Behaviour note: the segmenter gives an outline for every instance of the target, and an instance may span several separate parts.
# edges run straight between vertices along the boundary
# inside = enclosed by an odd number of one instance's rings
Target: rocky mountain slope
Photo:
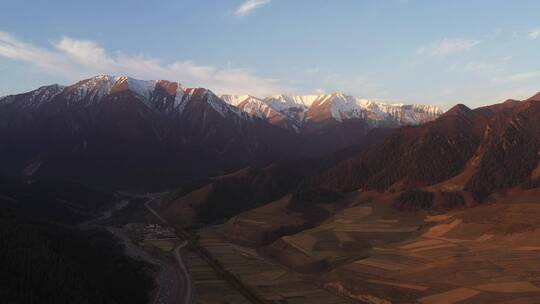
[[[539,139],[540,129],[540,94],[523,101],[509,100],[503,103],[475,109],[471,109],[463,105],[457,105],[434,121],[418,126],[408,126],[396,129],[381,142],[369,146],[355,155],[308,177],[291,195],[282,197],[263,207],[242,213],[226,225],[227,235],[232,239],[238,238],[243,243],[250,243],[244,235],[244,231],[252,231],[252,244],[261,244],[260,240],[273,241],[268,235],[277,236],[290,234],[318,224],[322,219],[313,220],[309,212],[327,204],[332,204],[333,208],[350,204],[359,193],[374,198],[381,196],[392,203],[395,210],[406,211],[428,210],[432,212],[440,212],[479,205],[491,201],[497,201],[508,192],[519,195],[540,187]],[[271,218],[288,218],[290,222],[278,224],[261,229],[250,224],[267,221]],[[307,199],[300,193],[312,193]],[[333,212],[326,212],[327,217],[333,216]],[[305,208],[294,209],[299,204]]]
[[[538,268],[539,246],[538,235],[540,224],[538,220],[540,187],[540,141],[540,93],[524,101],[509,100],[500,104],[474,109],[459,104],[434,121],[418,126],[408,126],[397,129],[381,143],[372,146],[310,178],[294,191],[265,205],[236,215],[220,227],[198,231],[203,244],[207,238],[250,248],[256,257],[280,264],[357,303],[537,303],[540,298],[538,275],[528,270]]]
[[[156,185],[164,183],[174,184],[185,178],[194,178],[212,173],[224,172],[253,163],[294,155],[289,147],[295,141],[293,135],[283,129],[272,127],[264,121],[252,118],[237,108],[227,104],[207,89],[184,88],[178,84],[165,81],[141,81],[125,77],[98,76],[67,87],[54,85],[40,88],[28,93],[4,97],[0,101],[0,160],[3,174],[55,177],[103,186]]]
[[[436,120],[420,126],[402,128],[383,143],[358,156],[343,163],[315,178],[316,184],[342,191],[348,191],[356,189],[387,191],[402,191],[416,189],[427,191],[457,191],[472,195],[476,202],[481,202],[498,191],[503,191],[537,178],[539,141],[537,136],[540,132],[540,99],[537,95],[521,102],[510,100],[503,103],[472,110],[463,105],[457,105]]]
[[[175,185],[185,180],[226,173],[250,165],[259,165],[278,160],[320,156],[358,143],[365,134],[376,126],[396,126],[400,123],[380,124],[371,122],[356,112],[344,111],[331,123],[316,122],[316,132],[302,132],[307,129],[306,117],[322,111],[312,105],[339,105],[341,101],[326,101],[318,97],[296,97],[278,96],[263,100],[248,96],[244,98],[230,96],[221,98],[205,88],[185,88],[178,83],[161,80],[144,81],[126,77],[100,75],[69,86],[51,85],[26,93],[0,98],[0,155],[1,173],[6,175],[62,178],[101,187],[130,187],[161,188]],[[396,114],[383,114],[383,118]]]

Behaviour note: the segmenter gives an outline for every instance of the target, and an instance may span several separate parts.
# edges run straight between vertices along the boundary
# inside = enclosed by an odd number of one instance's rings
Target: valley
[[[540,0],[479,0],[471,1],[370,0],[342,1],[312,0],[129,1],[7,0],[0,4],[0,304],[540,304],[540,20]]]
[[[538,222],[540,189],[538,183],[540,95],[520,101],[513,100],[474,109],[459,104],[440,115],[430,107],[390,105],[338,94],[315,97],[217,97],[210,90],[182,88],[179,84],[161,81],[142,81],[124,77],[97,76],[66,88],[54,87],[39,89],[30,95],[9,96],[0,102],[0,114],[9,119],[0,130],[22,132],[22,140],[11,134],[3,162],[16,177],[4,177],[0,190],[1,207],[51,225],[78,225],[75,234],[101,228],[116,236],[118,244],[139,267],[141,284],[151,276],[155,286],[144,289],[151,303],[343,304],[348,303],[377,304],[462,304],[493,303],[536,304],[540,299]],[[37,135],[37,126],[49,126],[51,121],[59,124],[50,130],[58,144],[42,158],[32,155],[48,146],[47,140],[29,143],[26,135]],[[106,126],[123,126],[106,135],[108,142],[120,140],[113,153],[105,151],[103,142],[97,144],[98,150],[90,151],[88,138],[103,139]],[[278,111],[289,119],[286,124],[274,124]],[[26,122],[17,121],[29,111],[35,114]],[[135,149],[141,145],[154,145],[152,149]],[[113,291],[114,296],[126,296],[126,292]]]

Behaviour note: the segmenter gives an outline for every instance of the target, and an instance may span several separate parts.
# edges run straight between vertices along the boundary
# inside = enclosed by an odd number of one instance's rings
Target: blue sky
[[[219,93],[246,93],[261,96],[279,93],[312,94],[337,91],[362,97],[404,102],[435,104],[447,108],[459,101],[473,107],[497,102],[509,98],[526,98],[540,90],[540,1],[461,0],[449,1],[427,0],[387,0],[383,1],[353,0],[132,0],[126,1],[22,0],[1,0],[0,9],[0,95],[22,92],[50,83],[70,84],[80,79],[99,74],[127,75],[143,79],[166,79],[178,81],[187,86],[205,86]]]

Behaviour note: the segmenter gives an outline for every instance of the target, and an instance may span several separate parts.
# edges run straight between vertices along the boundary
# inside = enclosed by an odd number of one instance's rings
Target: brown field
[[[518,196],[512,191],[498,197],[498,202],[443,213],[417,212],[398,212],[391,207],[392,196],[368,194],[376,199],[365,200],[366,193],[358,194],[357,202],[328,219],[318,226],[280,239],[272,244],[259,249],[263,256],[252,253],[258,259],[264,258],[267,263],[279,263],[297,271],[298,276],[315,280],[334,292],[342,294],[361,303],[423,303],[427,304],[450,303],[468,304],[497,303],[534,304],[540,303],[540,215],[540,194],[537,189]],[[225,252],[215,249],[218,255]]]
[[[242,304],[247,304],[251,303],[244,296],[234,289],[223,279],[215,272],[213,268],[209,265],[195,253],[189,251],[184,258],[192,279],[194,291],[194,296],[197,304],[215,304],[219,303]]]
[[[157,248],[161,250],[161,251],[168,252],[172,251],[175,247],[177,242],[176,240],[161,240],[158,239],[154,240],[145,240],[143,243],[144,246],[148,246]]]
[[[347,299],[337,296],[322,288],[315,282],[306,281],[302,276],[291,271],[278,264],[266,260],[259,255],[256,250],[231,244],[226,241],[221,237],[212,229],[208,229],[200,232],[199,244],[208,250],[216,258],[226,271],[231,273],[263,299],[270,303],[289,304],[305,303],[324,304],[340,304],[351,303]],[[206,290],[205,294],[210,298],[210,294],[214,294],[211,290],[205,289],[203,285],[198,287]],[[221,302],[203,302],[206,303],[223,303]],[[219,298],[218,294],[213,296]],[[219,289],[214,292],[219,293]]]

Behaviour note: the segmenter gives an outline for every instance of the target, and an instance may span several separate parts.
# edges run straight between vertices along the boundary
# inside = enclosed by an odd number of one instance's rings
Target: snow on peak
[[[333,118],[338,121],[342,121],[346,119],[363,118],[376,124],[383,122],[396,122],[400,124],[419,124],[435,118],[443,112],[435,106],[423,105],[405,105],[401,103],[390,104],[367,99],[360,98],[340,93],[331,93],[333,94],[322,95],[315,101],[314,106],[318,106],[329,105]]]
[[[228,105],[207,89],[185,88],[178,82],[172,82],[164,80],[140,80],[125,76],[96,75],[96,76],[79,82],[67,89],[65,95],[69,103],[84,102],[85,107],[102,101],[104,97],[108,95],[126,91],[130,92],[152,110],[181,114],[184,110],[187,104],[194,99],[202,96],[205,101],[221,115],[225,115],[227,111],[224,106],[234,108],[228,112],[241,112],[237,109]]]
[[[318,95],[289,95],[283,94],[260,98],[249,95],[223,95],[219,97],[207,89],[199,88],[183,88],[180,83],[163,80],[140,80],[125,76],[114,76],[101,74],[79,82],[69,87],[53,86],[42,87],[25,95],[24,105],[37,106],[53,99],[55,95],[62,94],[69,104],[88,106],[101,102],[107,95],[128,91],[152,110],[181,114],[188,103],[194,100],[198,101],[204,101],[222,116],[233,114],[243,118],[258,117],[274,123],[290,126],[298,127],[309,121],[332,119],[339,122],[349,119],[364,119],[369,123],[376,125],[387,122],[400,125],[405,124],[418,124],[435,118],[443,112],[435,106],[414,104],[406,105],[399,103],[387,103],[355,97],[338,92]],[[15,101],[15,96],[0,97],[0,103],[4,104]]]
[[[315,101],[319,96],[315,95],[304,95],[306,96],[298,95],[285,95],[277,95],[265,98],[264,99],[267,103],[271,104],[273,107],[281,110],[289,108],[309,108]]]
[[[157,81],[152,80],[148,81],[144,80],[139,80],[125,76],[96,75],[96,76],[82,81],[74,85],[75,88],[68,93],[75,99],[88,97],[93,101],[99,100],[113,91],[129,90],[136,95],[146,100],[148,100],[155,89]]]
[[[20,104],[25,107],[37,107],[43,104],[52,99],[64,91],[66,87],[59,85],[55,84],[53,85],[43,86],[33,91],[23,94],[25,96]],[[7,95],[9,96],[0,97],[0,104],[8,104],[16,101],[16,95]]]
[[[329,115],[335,120],[340,122],[344,120],[357,118],[365,119],[374,124],[378,124],[382,122],[389,122],[401,124],[418,124],[435,118],[443,112],[435,106],[425,105],[405,105],[401,103],[395,103],[391,104],[347,95],[340,92],[333,92],[335,93],[316,95],[277,95],[264,98],[259,98],[248,95],[225,95],[221,96],[222,100],[231,105],[238,107],[247,112],[252,116],[265,117],[267,118],[276,112],[286,116],[294,121],[300,122],[311,118],[310,114],[320,113],[322,111],[330,111]]]
[[[163,103],[168,94],[173,97],[184,94],[184,90],[179,83],[162,80],[140,80],[125,76],[98,75],[79,82],[67,88],[64,93],[69,104],[73,103],[83,104],[87,106],[101,102],[105,96],[126,91],[130,92],[147,106],[154,108],[156,103]],[[166,92],[166,96],[156,93],[157,86]]]
[[[251,97],[250,95],[221,95],[220,98],[227,103],[234,106],[237,106],[243,102]]]
[[[124,76],[114,78],[115,82],[115,86],[121,86],[127,84],[128,89],[135,94],[141,97],[145,100],[149,100],[151,96],[155,89],[157,81],[153,80],[139,80]]]
[[[217,112],[223,117],[227,117],[230,113],[235,116],[245,118],[247,117],[243,111],[237,107],[230,104],[226,102],[220,97],[216,96],[213,92],[207,89],[204,89],[205,98],[208,104]]]

